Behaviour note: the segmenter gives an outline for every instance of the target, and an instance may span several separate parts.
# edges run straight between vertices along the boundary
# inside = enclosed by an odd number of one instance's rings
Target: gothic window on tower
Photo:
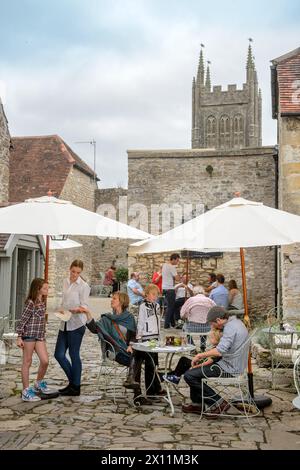
[[[215,148],[216,146],[216,120],[214,116],[210,116],[207,118],[206,127],[206,147],[209,148]]]
[[[244,123],[243,116],[241,115],[236,115],[234,118],[234,124],[233,128],[234,132],[234,147],[240,148],[245,146],[244,143]]]
[[[220,148],[230,148],[230,117],[225,115],[220,118]]]

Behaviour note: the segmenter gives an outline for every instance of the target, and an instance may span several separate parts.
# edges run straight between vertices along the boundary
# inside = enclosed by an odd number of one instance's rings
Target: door
[[[18,248],[17,272],[16,295],[16,304],[15,319],[17,320],[20,318],[29,289],[30,284],[31,270],[31,250],[29,250]]]

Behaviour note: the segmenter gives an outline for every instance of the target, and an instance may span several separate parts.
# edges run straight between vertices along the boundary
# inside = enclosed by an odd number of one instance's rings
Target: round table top
[[[153,347],[149,346],[149,342],[146,342],[142,343],[134,343],[131,345],[133,349],[144,352],[163,353],[185,353],[190,352],[196,349],[196,346],[190,344],[178,346],[159,346]]]

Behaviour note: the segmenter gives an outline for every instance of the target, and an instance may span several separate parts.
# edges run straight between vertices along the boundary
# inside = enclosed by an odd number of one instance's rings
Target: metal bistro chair
[[[271,356],[272,378],[272,385],[275,390],[279,384],[279,369],[291,369],[300,353],[300,331],[297,330],[297,322],[299,325],[299,318],[289,318],[287,317],[282,319],[277,319],[274,323],[269,326],[269,341]]]
[[[254,331],[234,354],[223,355],[222,359],[227,362],[232,370],[231,373],[224,372],[218,364],[214,363],[210,368],[217,368],[220,375],[219,377],[207,377],[203,379],[203,382],[215,391],[215,396],[219,396],[231,405],[233,413],[216,413],[215,416],[238,418],[246,418],[249,424],[252,425],[249,418],[257,416],[260,412],[249,392],[247,370],[249,350],[251,345],[251,340],[254,335]],[[216,402],[205,409],[205,403],[204,386],[202,389],[202,412],[200,419],[206,415],[210,416],[214,415],[213,411],[218,405]]]
[[[1,364],[6,364],[9,360],[10,352],[14,345],[16,345],[16,341],[18,336],[16,332],[16,327],[19,320],[10,321],[8,317],[0,317],[0,360]]]
[[[210,331],[210,325],[206,323],[186,322],[185,322],[182,329],[182,333],[186,338],[187,343],[190,344],[195,344],[194,340],[199,340],[199,347],[201,351],[205,351],[206,347],[206,341]]]
[[[297,358],[294,364],[293,372],[294,380],[295,387],[298,395],[295,399],[294,397],[292,404],[293,402],[294,407],[300,410],[300,350]]]
[[[113,401],[116,405],[116,389],[122,387],[122,382],[126,377],[128,368],[118,363],[115,359],[117,353],[113,344],[103,338],[99,338],[99,342],[101,347],[101,352],[100,365],[97,382],[97,385],[100,390],[103,390],[104,396],[107,395],[111,396],[111,391],[112,393]]]

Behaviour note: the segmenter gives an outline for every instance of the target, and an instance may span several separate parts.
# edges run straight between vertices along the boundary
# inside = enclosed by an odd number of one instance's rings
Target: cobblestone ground
[[[270,387],[270,370],[254,368],[256,393],[270,396],[274,403],[258,416],[251,419],[252,426],[243,418],[223,418],[211,421],[204,418],[200,421],[198,415],[182,415],[181,410],[181,399],[179,395],[174,398],[175,416],[170,416],[168,407],[162,400],[136,410],[132,405],[132,394],[121,387],[123,377],[119,378],[114,404],[112,386],[105,392],[103,376],[100,387],[97,382],[100,360],[100,350],[96,336],[87,331],[84,338],[82,348],[83,369],[82,392],[81,397],[61,397],[51,400],[44,400],[37,403],[23,403],[20,398],[21,384],[20,372],[21,358],[20,352],[15,346],[11,349],[7,365],[1,366],[0,387],[1,392],[0,409],[0,449],[103,449],[107,450],[120,449],[200,450],[205,449],[300,449],[300,411],[293,409],[292,401],[296,393],[291,386],[291,375],[284,371],[283,378],[289,382],[274,392]],[[47,342],[50,355],[50,363],[47,375],[48,384],[56,388],[66,383],[64,375],[53,356],[58,326],[57,318],[50,314],[48,328]],[[98,313],[107,309],[107,299],[95,299],[91,302]],[[182,380],[181,391],[188,398],[188,389]],[[32,381],[37,369],[37,360],[33,360]]]

